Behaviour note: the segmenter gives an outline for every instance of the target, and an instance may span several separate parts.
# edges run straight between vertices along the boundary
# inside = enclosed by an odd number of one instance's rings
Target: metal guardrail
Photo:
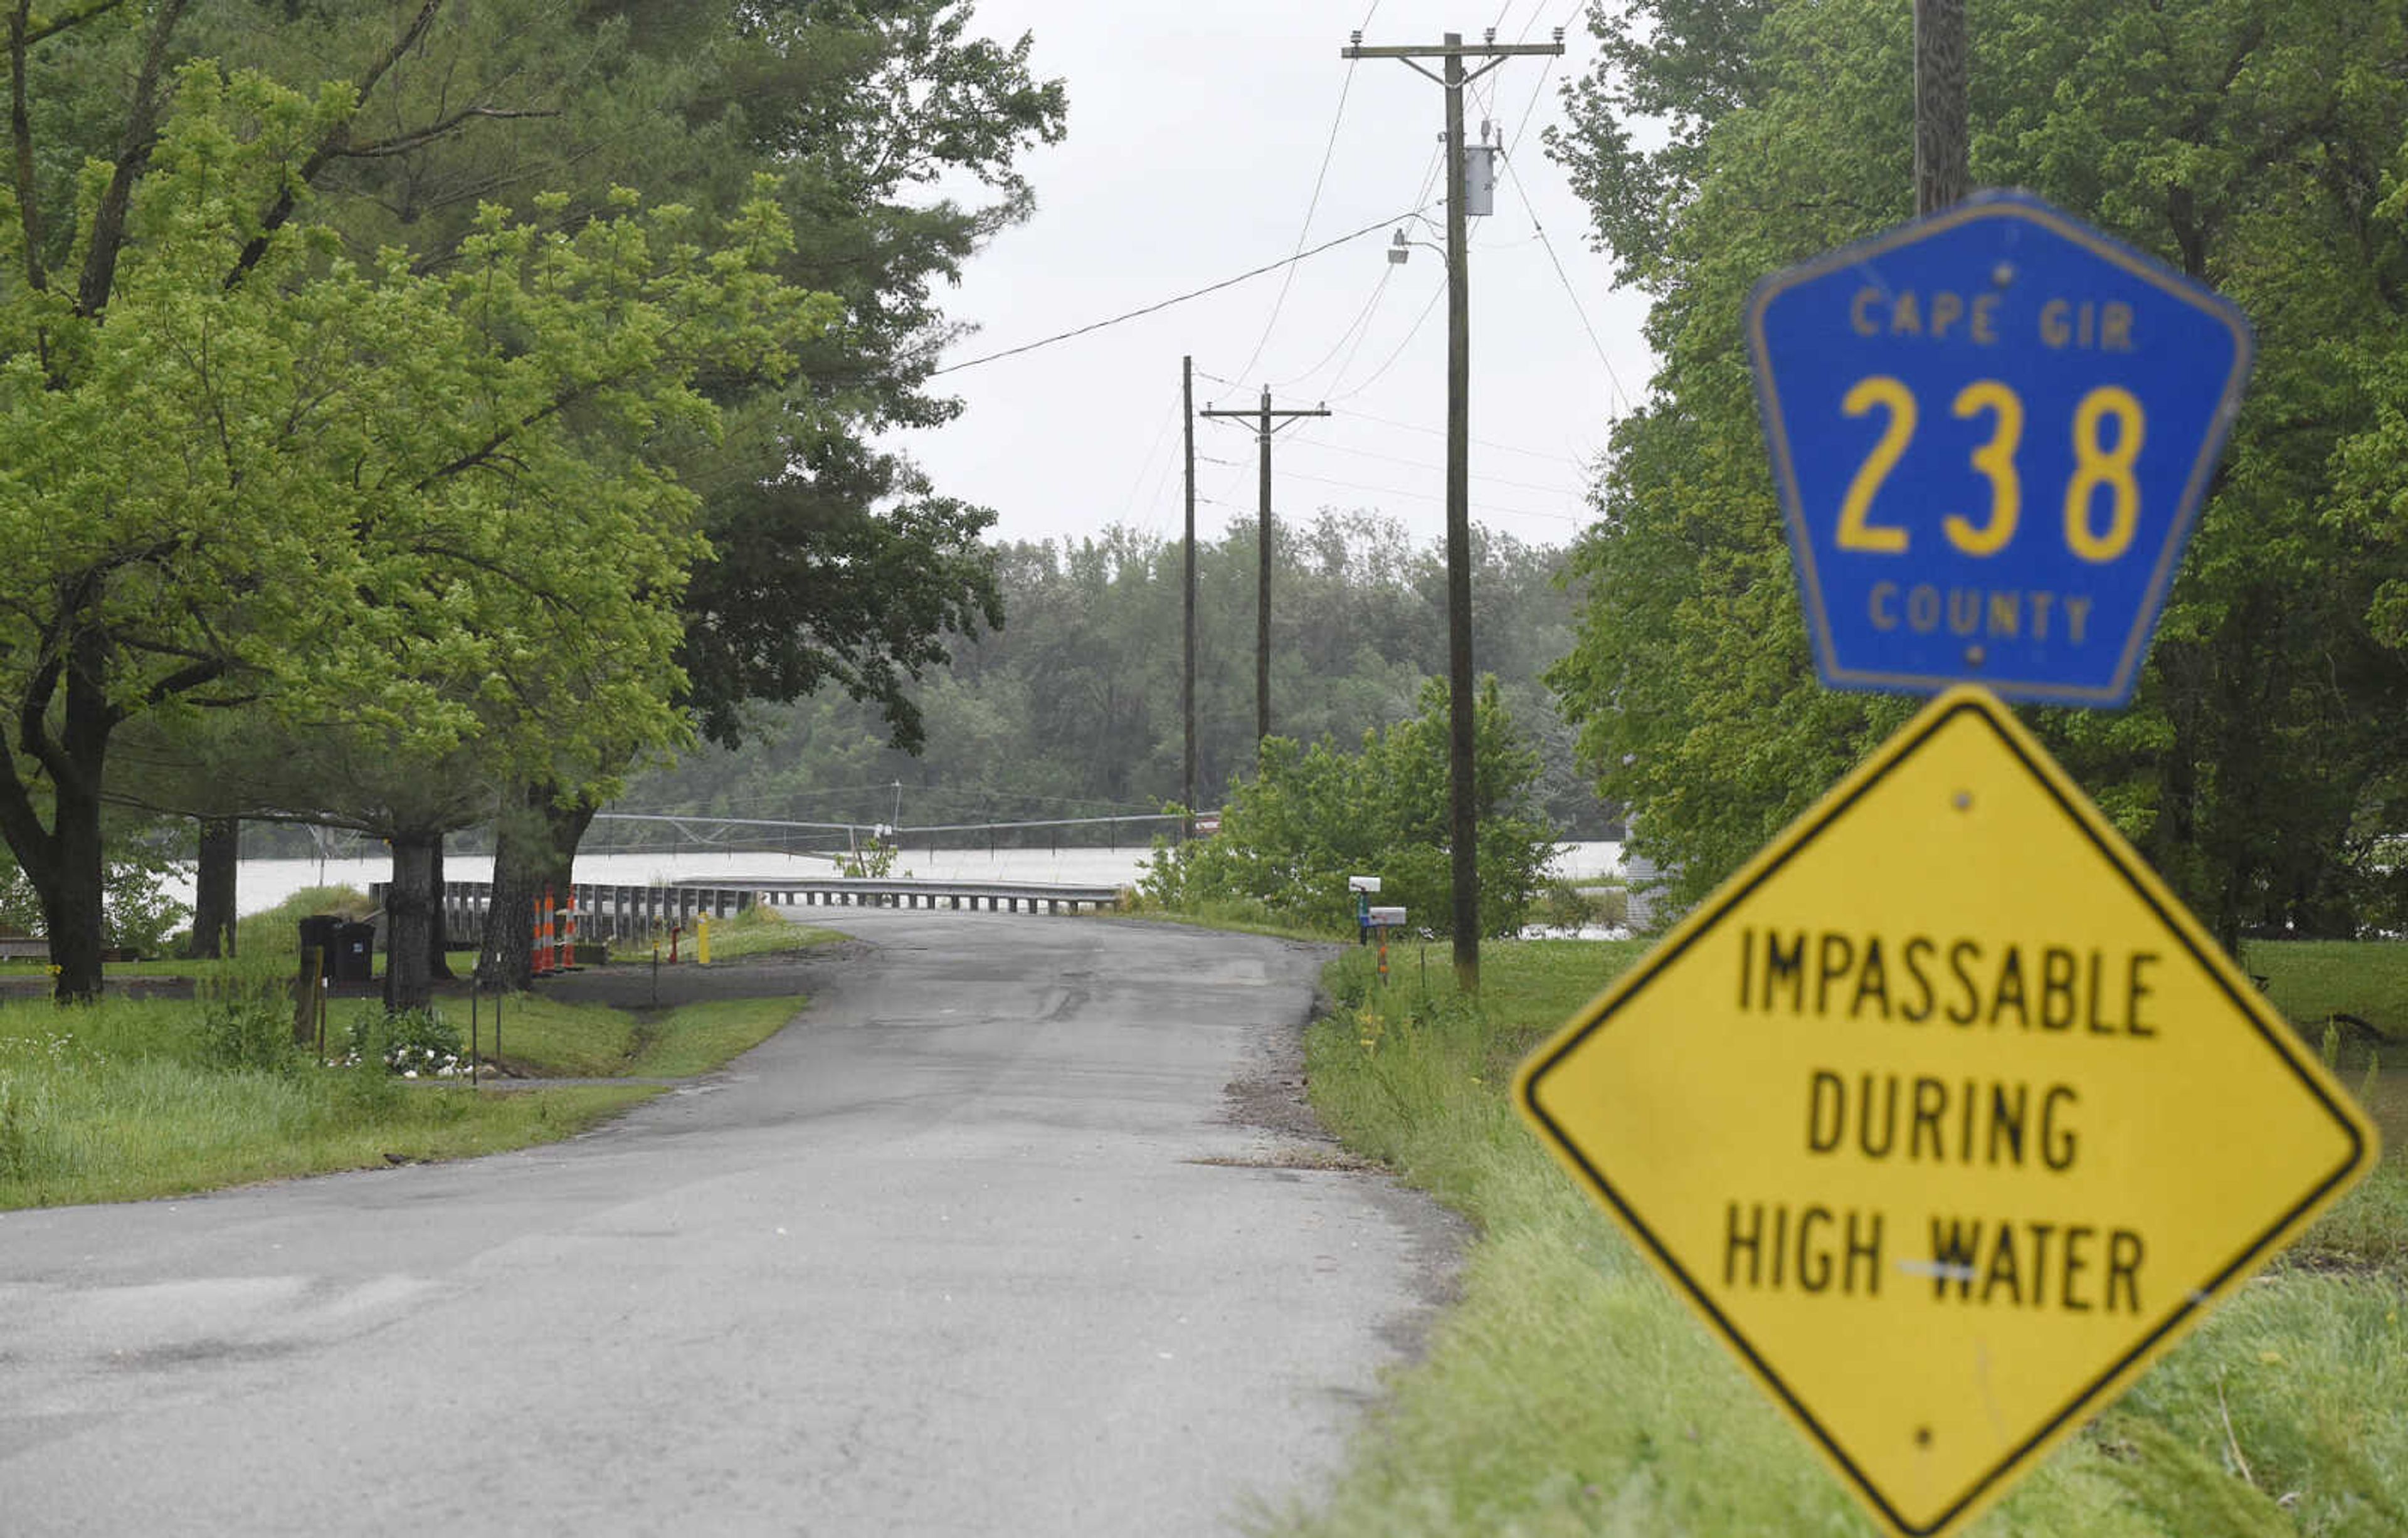
[[[690,928],[698,917],[726,918],[767,901],[771,906],[870,906],[1049,913],[1117,908],[1123,890],[1110,885],[888,878],[715,876],[644,886],[577,883],[560,897],[575,905],[579,939],[634,945],[674,927]],[[480,933],[493,895],[489,882],[446,882],[440,895],[443,921],[450,935],[462,938]],[[382,909],[386,884],[372,884],[371,899]]]
[[[1009,911],[1052,912],[1118,907],[1123,890],[1111,885],[868,877],[781,877],[688,879],[673,883],[681,890],[734,890],[748,893],[754,902],[766,898],[773,906],[828,905],[977,908]]]

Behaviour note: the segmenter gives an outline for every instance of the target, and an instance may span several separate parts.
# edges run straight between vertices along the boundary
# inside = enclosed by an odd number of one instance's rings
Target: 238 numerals
[[[2145,412],[2137,398],[2119,386],[2102,385],[2084,395],[2074,410],[2071,430],[2076,467],[2062,494],[2063,531],[2067,547],[2078,559],[2094,563],[2113,563],[2128,550],[2137,532],[2141,497],[2133,468],[2145,437]],[[1956,420],[1990,419],[1990,435],[1971,456],[1971,464],[1990,485],[1988,516],[1980,523],[1954,511],[1943,518],[1942,531],[1955,548],[1977,558],[1998,553],[2014,538],[2023,514],[2023,487],[2015,458],[2025,429],[2024,403],[2014,390],[1996,379],[1979,379],[1962,388],[1950,405]],[[1885,412],[1883,434],[1856,472],[1842,506],[1837,545],[1842,550],[1901,555],[1910,548],[1907,528],[1872,521],[1872,506],[1882,486],[1910,448],[1918,423],[1918,404],[1909,387],[1892,376],[1871,376],[1858,381],[1842,399],[1842,409],[1850,419]],[[2104,528],[2097,516],[2100,491],[2106,492]]]

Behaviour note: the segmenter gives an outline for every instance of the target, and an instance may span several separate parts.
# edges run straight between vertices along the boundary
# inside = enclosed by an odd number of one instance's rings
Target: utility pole
[[[1196,466],[1193,392],[1193,355],[1182,357],[1182,422],[1185,455],[1184,491],[1184,527],[1182,707],[1184,729],[1182,805],[1187,810],[1182,837],[1194,837],[1197,803],[1197,712],[1196,708],[1197,622]]]
[[[1255,410],[1208,409],[1199,414],[1207,418],[1253,419],[1257,422],[1258,456],[1258,552],[1256,689],[1257,745],[1270,734],[1269,684],[1271,619],[1271,577],[1273,532],[1271,491],[1271,446],[1273,434],[1297,419],[1330,416],[1327,408],[1274,408],[1269,390],[1265,387]]]
[[[1970,193],[1969,140],[1969,43],[1964,0],[1914,0],[1916,212],[1925,217],[1963,200]]]
[[[1482,44],[1465,45],[1460,34],[1447,33],[1440,45],[1364,47],[1358,31],[1341,58],[1397,58],[1445,89],[1448,306],[1449,324],[1446,493],[1449,633],[1450,733],[1450,823],[1453,952],[1459,985],[1467,993],[1479,990],[1478,811],[1475,780],[1475,708],[1472,656],[1469,510],[1469,300],[1463,87],[1514,56],[1563,54],[1561,28],[1551,44],[1498,44],[1492,28]],[[1443,60],[1443,75],[1436,74],[1418,61],[1427,58]],[[1466,59],[1483,61],[1467,72]]]

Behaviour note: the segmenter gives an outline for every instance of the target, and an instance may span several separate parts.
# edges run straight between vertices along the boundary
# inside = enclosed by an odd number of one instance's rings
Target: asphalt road
[[[724,987],[809,988],[812,1007],[738,1063],[574,1142],[482,1161],[337,1176],[170,1202],[0,1215],[0,1532],[36,1533],[742,1532],[947,1534],[1196,1534],[1235,1531],[1247,1514],[1310,1495],[1444,1288],[1454,1236],[1435,1209],[1376,1176],[1337,1170],[1292,1116],[1295,1030],[1309,1009],[1316,956],[1283,943],[1116,921],[869,911],[840,919],[869,946],[784,970],[724,968]]]

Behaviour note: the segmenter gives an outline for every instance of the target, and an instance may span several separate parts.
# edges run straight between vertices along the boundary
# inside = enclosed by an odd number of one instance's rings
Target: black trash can
[[[364,983],[373,980],[376,929],[373,923],[362,921],[343,922],[339,927],[335,944],[336,969],[333,975],[336,981]]]
[[[337,976],[336,964],[340,933],[345,922],[339,916],[319,915],[301,919],[298,922],[300,947],[304,954],[315,947],[320,955],[321,976],[330,980]]]

